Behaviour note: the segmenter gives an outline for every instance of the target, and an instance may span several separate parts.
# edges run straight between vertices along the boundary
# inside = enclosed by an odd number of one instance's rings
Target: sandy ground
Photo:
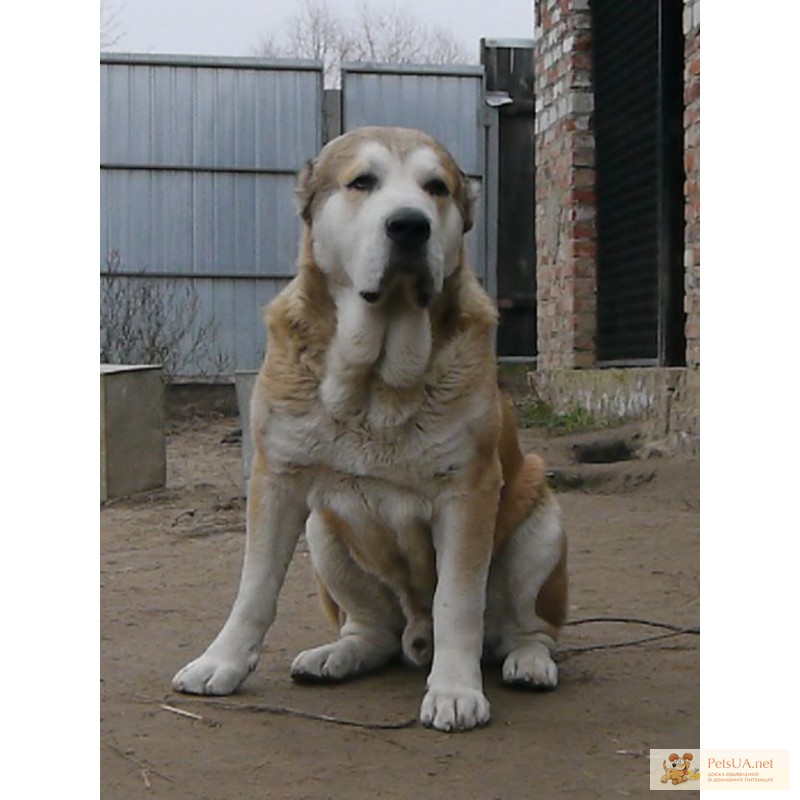
[[[424,673],[400,666],[339,686],[300,686],[289,680],[289,664],[299,650],[330,640],[332,634],[318,607],[305,543],[301,539],[259,667],[233,698],[191,698],[170,692],[173,672],[204,649],[224,622],[236,591],[244,543],[240,445],[234,434],[238,420],[220,417],[180,423],[168,439],[169,486],[161,491],[109,503],[101,510],[102,660],[101,780],[103,800],[142,798],[233,800],[240,798],[310,800],[376,798],[453,798],[483,800],[648,797],[648,748],[691,749],[699,744],[699,636],[685,635],[628,647],[562,653],[559,657],[561,684],[554,693],[527,693],[502,686],[497,667],[485,670],[485,687],[494,718],[489,727],[464,734],[442,734],[413,724],[424,689]],[[697,461],[662,457],[608,464],[575,466],[572,445],[593,435],[554,437],[523,431],[524,443],[582,486],[559,492],[570,540],[571,620],[618,615],[693,627],[699,620],[699,482]],[[591,623],[564,628],[564,650],[642,638],[662,631],[632,624]],[[288,709],[363,723],[353,726],[280,712]],[[409,727],[369,728],[366,724],[405,725]]]

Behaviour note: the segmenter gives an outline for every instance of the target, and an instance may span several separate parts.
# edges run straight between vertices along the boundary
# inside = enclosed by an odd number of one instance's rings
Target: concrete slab
[[[164,486],[166,482],[166,465],[164,387],[161,367],[145,365],[100,365],[101,410],[100,429],[101,477],[100,482],[101,502],[111,499]]]

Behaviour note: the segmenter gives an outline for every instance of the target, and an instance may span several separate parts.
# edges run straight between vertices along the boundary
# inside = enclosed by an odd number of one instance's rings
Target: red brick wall
[[[685,279],[684,307],[686,314],[686,356],[687,366],[697,366],[700,362],[700,47],[699,0],[685,0],[683,25],[685,41],[684,102],[684,150],[685,186],[685,249],[684,253]]]
[[[536,200],[538,369],[585,367],[595,364],[596,296],[596,266],[594,140],[591,124],[593,101],[591,70],[591,23],[588,0],[536,0],[537,35],[535,50],[536,135]]]

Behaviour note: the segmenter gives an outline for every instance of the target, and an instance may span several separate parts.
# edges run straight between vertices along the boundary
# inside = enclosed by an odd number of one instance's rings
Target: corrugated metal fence
[[[181,376],[221,376],[258,367],[264,351],[263,307],[281,290],[293,273],[300,227],[293,196],[295,173],[323,144],[323,86],[321,65],[314,62],[115,54],[101,56],[101,276],[108,298],[102,310],[105,340],[128,312],[120,298],[144,298],[138,305],[163,306],[153,324],[169,325],[170,314],[180,319],[173,334],[172,373]],[[343,73],[342,116],[344,131],[365,124],[396,124],[428,130],[452,150],[464,169],[483,184],[487,159],[482,68],[424,69],[348,65]],[[491,290],[494,273],[484,215],[469,243],[472,260]],[[106,353],[107,360],[126,360],[110,346]],[[491,202],[491,192],[484,191],[485,202]],[[122,284],[125,291],[107,291]],[[146,338],[139,328],[133,335]]]
[[[185,375],[212,374],[257,366],[263,353],[262,307],[277,294],[293,271],[299,226],[293,200],[294,176],[305,160],[321,146],[322,71],[318,64],[264,62],[260,60],[121,56],[103,56],[101,63],[101,269],[129,278],[129,292],[134,295],[137,281],[156,278],[171,301],[194,304],[193,329],[204,327],[215,342],[195,348],[190,335],[176,346],[195,349],[177,358],[176,369]]]

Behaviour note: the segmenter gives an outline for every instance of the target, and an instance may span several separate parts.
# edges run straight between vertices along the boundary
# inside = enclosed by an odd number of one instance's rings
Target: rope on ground
[[[608,617],[594,617],[572,620],[565,623],[564,627],[598,623],[615,623],[634,624],[666,629],[671,632],[626,641],[573,647],[559,648],[558,655],[568,655],[606,649],[614,649],[667,639],[683,635],[700,635],[700,626],[682,626],[674,624],[631,617],[610,616]]]
[[[316,720],[345,726],[376,730],[395,730],[413,727],[418,721],[414,718],[396,722],[374,722],[360,721],[306,711],[289,707],[267,704],[252,704],[222,701],[210,699],[192,700],[187,698],[181,701],[199,705],[231,711],[239,711],[256,712]],[[183,716],[204,719],[198,715],[193,715],[174,705],[165,707],[162,703],[161,707],[174,713],[178,713]]]
[[[340,725],[366,729],[387,730],[403,729],[416,725],[417,721],[415,718],[396,722],[365,722],[305,711],[288,707],[265,704],[251,704],[229,703],[217,701],[203,701],[205,704],[227,710],[258,712],[264,712],[268,713],[322,721]]]

